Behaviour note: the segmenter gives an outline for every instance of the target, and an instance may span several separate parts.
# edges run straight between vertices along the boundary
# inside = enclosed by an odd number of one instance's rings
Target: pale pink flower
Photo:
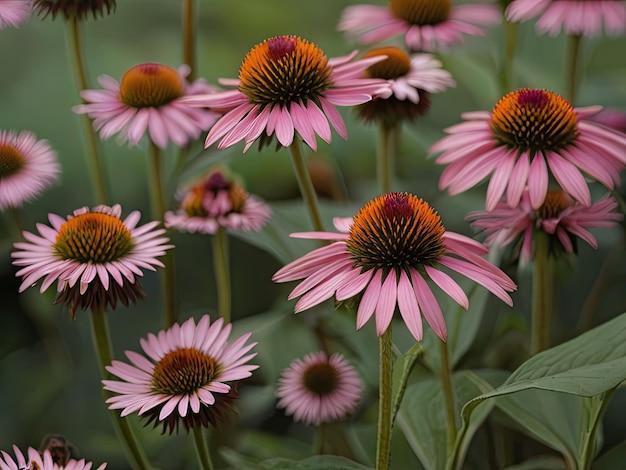
[[[26,241],[14,243],[13,264],[22,267],[15,275],[22,278],[20,293],[43,279],[39,291],[43,292],[56,282],[58,295],[57,302],[69,305],[72,318],[79,306],[83,309],[104,309],[109,305],[114,308],[118,300],[126,305],[145,295],[138,278],[143,275],[142,269],[154,270],[164,265],[157,259],[173,246],[166,243],[170,240],[163,236],[165,229],[156,227],[160,224],[155,221],[138,227],[141,212],[133,211],[124,220],[120,219],[122,211],[120,205],[110,206],[97,206],[91,211],[86,207],[74,211],[73,215],[63,218],[55,214],[49,214],[50,227],[43,224],[37,224],[39,235],[24,231],[23,235]]]
[[[362,384],[358,373],[341,354],[335,353],[330,356],[323,352],[307,354],[304,358],[293,360],[287,369],[282,371],[276,394],[279,399],[277,408],[285,408],[286,415],[293,415],[294,421],[301,421],[308,425],[312,424],[317,426],[343,419],[353,412],[358,404],[362,394]]]
[[[86,104],[77,105],[72,108],[76,114],[86,114],[94,120],[93,125],[104,141],[119,133],[119,140],[123,143],[137,144],[147,134],[158,147],[165,148],[170,141],[180,147],[186,146],[190,141],[197,139],[214,124],[219,115],[208,109],[192,107],[184,102],[185,97],[212,93],[217,90],[200,78],[189,84],[186,79],[190,72],[189,66],[182,66],[177,70],[161,64],[145,63],[134,66],[125,73],[120,82],[107,75],[100,76],[98,80],[104,90],[82,90],[81,95]]]
[[[422,339],[422,322],[420,312],[434,331],[442,340],[446,340],[447,330],[441,309],[427,281],[430,280],[466,310],[469,305],[468,298],[461,288],[442,268],[457,272],[480,284],[509,305],[513,303],[507,292],[515,290],[516,286],[503,272],[482,257],[489,252],[483,245],[463,235],[446,231],[437,212],[421,199],[406,193],[390,193],[378,197],[366,204],[353,219],[335,219],[335,227],[342,233],[324,232],[293,233],[293,237],[329,240],[333,243],[315,250],[281,268],[273,277],[274,282],[285,282],[304,279],[290,294],[289,299],[301,296],[295,307],[296,313],[314,306],[334,296],[337,301],[344,301],[361,294],[357,312],[357,329],[361,328],[375,312],[376,332],[380,336],[388,329],[397,306],[406,326],[417,341]]]
[[[353,106],[366,102],[376,93],[389,94],[388,85],[384,80],[362,78],[364,70],[370,65],[385,58],[379,57],[352,61],[357,52],[338,58],[328,59],[321,50],[312,43],[294,36],[277,36],[257,45],[247,54],[240,68],[238,80],[221,80],[223,84],[236,86],[236,89],[204,96],[187,98],[184,102],[208,107],[226,113],[211,129],[206,139],[205,148],[220,140],[218,148],[223,149],[243,140],[245,144],[244,153],[258,138],[263,143],[275,136],[280,145],[287,147],[293,143],[296,132],[311,149],[317,149],[316,135],[329,144],[331,140],[330,124],[342,138],[348,137],[345,124],[335,106]]]
[[[522,89],[506,95],[496,104],[492,112],[482,111],[463,113],[464,122],[444,130],[448,135],[434,144],[429,150],[432,154],[441,152],[435,163],[446,165],[439,182],[440,189],[447,189],[453,195],[466,191],[491,176],[486,197],[486,210],[493,210],[505,192],[508,204],[514,208],[518,205],[524,189],[528,186],[531,206],[536,209],[542,205],[552,179],[577,201],[588,207],[592,202],[586,176],[598,181],[611,190],[620,184],[620,172],[626,165],[626,135],[594,122],[589,118],[602,109],[598,106],[574,108],[562,97],[549,91],[533,89]]]
[[[587,229],[592,228],[613,228],[623,218],[621,214],[614,212],[618,205],[612,197],[606,196],[590,206],[584,206],[574,201],[563,191],[549,191],[543,205],[537,209],[532,209],[528,190],[524,190],[520,202],[516,207],[511,207],[503,201],[496,205],[495,210],[488,212],[478,211],[468,214],[467,219],[472,221],[471,225],[484,229],[486,246],[498,245],[503,247],[521,240],[520,257],[523,264],[531,260],[533,252],[533,234],[537,229],[550,235],[550,252],[556,255],[561,252],[572,253],[576,251],[576,237],[580,238],[596,250],[598,245],[596,239]]]
[[[337,29],[356,36],[358,41],[363,44],[374,44],[403,34],[408,50],[432,52],[463,43],[463,35],[485,36],[486,32],[483,27],[498,24],[503,19],[497,5],[486,3],[469,4],[453,6],[451,0],[391,0],[389,6],[367,5],[348,6],[343,11]]]
[[[0,210],[21,207],[24,202],[34,199],[58,180],[60,171],[56,153],[50,146],[47,140],[37,140],[34,134],[29,131],[23,131],[17,134],[13,131],[0,130]]]
[[[10,27],[16,27],[25,22],[30,18],[33,9],[32,0],[0,0],[0,30]]]
[[[0,470],[91,470],[92,466],[92,462],[87,462],[83,459],[79,460],[71,459],[64,465],[55,464],[48,448],[41,455],[36,449],[29,447],[27,451],[27,455],[24,455],[18,447],[14,445],[13,450],[15,455],[15,459],[3,450],[0,455]],[[107,464],[103,463],[95,470],[101,470],[105,469]]]
[[[181,325],[175,324],[168,329],[160,331],[157,335],[149,334],[146,339],[141,338],[140,343],[146,356],[132,351],[125,351],[130,364],[115,360],[106,369],[121,380],[103,380],[104,388],[116,394],[107,400],[110,409],[121,409],[121,417],[134,413],[158,424],[163,424],[164,432],[168,427],[171,432],[178,429],[178,422],[182,421],[187,430],[194,427],[213,425],[224,419],[237,396],[236,382],[251,376],[252,371],[259,367],[248,363],[257,353],[248,353],[257,343],[246,343],[252,333],[244,334],[231,343],[227,342],[231,329],[231,324],[224,325],[222,317],[211,324],[209,316],[204,314],[197,325],[192,317]]]
[[[547,33],[551,36],[557,36],[562,28],[567,35],[596,36],[602,33],[603,25],[606,35],[616,36],[624,34],[626,30],[626,2],[619,0],[514,0],[506,9],[505,14],[508,20],[514,22],[524,22],[537,17],[536,30],[540,33]]]

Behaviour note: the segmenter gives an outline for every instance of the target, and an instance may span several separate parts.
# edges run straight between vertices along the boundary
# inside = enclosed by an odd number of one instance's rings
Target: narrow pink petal
[[[445,341],[447,337],[447,327],[440,307],[434,295],[421,275],[415,269],[410,269],[411,279],[414,289],[416,298],[424,316],[430,326],[440,339]]]
[[[395,270],[392,269],[388,274],[382,285],[376,308],[376,327],[377,335],[380,336],[387,330],[392,320],[395,309],[397,296],[397,284]]]
[[[344,140],[347,139],[347,130],[344,122],[341,116],[335,107],[327,100],[323,98],[320,98],[320,102],[323,111],[333,127],[336,131]]]
[[[436,285],[440,288],[461,306],[466,310],[469,308],[469,301],[463,289],[447,274],[435,268],[429,266],[425,266],[426,272]]]
[[[556,180],[562,188],[583,205],[587,207],[591,205],[591,197],[588,185],[580,171],[577,167],[554,152],[548,150],[547,154],[548,164]]]
[[[423,334],[422,322],[419,308],[414,289],[405,271],[403,270],[400,275],[397,290],[397,302],[400,313],[408,329],[416,341],[421,341]]]
[[[374,312],[378,303],[378,300],[382,286],[381,284],[382,272],[379,270],[376,271],[364,292],[359,304],[357,312],[357,329],[359,329],[367,322]]]
[[[528,184],[529,196],[532,209],[538,209],[543,204],[548,190],[548,169],[543,154],[538,152],[534,156],[529,171]]]
[[[511,173],[507,190],[507,202],[509,206],[514,207],[518,205],[527,183],[530,164],[529,163],[529,156],[528,152],[522,152],[519,156],[518,161]]]

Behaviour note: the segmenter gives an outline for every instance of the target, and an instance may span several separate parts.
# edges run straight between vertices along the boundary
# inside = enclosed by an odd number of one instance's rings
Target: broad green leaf
[[[626,461],[626,441],[624,441],[609,450],[600,457],[595,461],[593,466],[594,470],[614,470],[620,468]]]
[[[507,467],[505,470],[566,470],[565,463],[562,458],[551,456],[537,456],[516,465]]]
[[[228,451],[227,457],[230,463],[235,465],[231,468],[239,470],[366,470],[370,468],[348,459],[342,457],[326,455],[313,456],[303,460],[295,460],[283,458],[275,458],[256,463],[245,457],[239,456],[232,451]]]

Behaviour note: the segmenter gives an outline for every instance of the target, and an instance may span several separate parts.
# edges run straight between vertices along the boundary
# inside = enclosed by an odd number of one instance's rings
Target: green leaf
[[[565,463],[562,458],[551,456],[539,456],[526,460],[526,461],[516,465],[508,467],[504,470],[566,470]]]
[[[238,470],[366,470],[370,468],[348,459],[342,457],[327,455],[321,455],[315,456],[302,460],[295,460],[283,458],[275,458],[256,463],[253,462],[248,458],[240,456],[233,451],[229,451],[225,456],[232,465]]]
[[[398,411],[400,407],[407,385],[408,378],[418,358],[424,351],[422,346],[420,343],[416,343],[413,347],[396,359],[393,369],[393,380],[392,403],[392,414],[391,421],[393,425]]]
[[[624,462],[626,462],[626,441],[623,441],[605,453],[594,462],[594,470],[614,470],[619,468],[623,466]]]

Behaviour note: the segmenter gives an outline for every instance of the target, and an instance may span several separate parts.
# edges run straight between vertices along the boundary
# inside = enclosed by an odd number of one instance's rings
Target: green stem
[[[515,58],[517,43],[517,37],[518,23],[514,23],[504,20],[504,29],[505,37],[503,65],[501,72],[501,78],[502,94],[505,94],[509,92],[511,88],[511,81],[514,58]]]
[[[84,132],[87,142],[87,151],[90,162],[92,181],[96,198],[97,204],[107,204],[107,193],[103,175],[100,153],[97,134],[93,127],[91,118],[85,113],[82,117],[84,128]],[[88,89],[85,66],[81,44],[80,21],[75,15],[71,18],[67,20],[70,46],[70,52],[76,80],[79,90],[83,90]]]
[[[213,465],[211,460],[209,451],[207,443],[202,431],[202,427],[198,426],[194,426],[192,429],[194,440],[195,445],[197,452],[200,465],[201,470],[213,470]]]
[[[183,0],[182,11],[183,48],[183,63],[187,64],[190,67],[191,71],[188,77],[188,81],[194,81],[196,70],[196,30],[195,7],[195,0]]]
[[[228,236],[226,230],[221,226],[213,237],[213,248],[214,270],[217,286],[218,308],[218,312],[221,318],[223,318],[225,323],[231,322],[231,289],[229,268],[228,241]]]
[[[392,404],[392,381],[393,367],[392,344],[392,326],[390,324],[386,331],[379,337],[379,409],[377,439],[376,470],[388,470],[390,461],[391,434],[392,424],[391,414]]]
[[[550,324],[553,305],[553,271],[552,261],[549,255],[549,235],[541,231],[535,231],[534,236],[535,252],[534,261],[531,321],[531,329],[530,352],[532,356],[550,347]]]
[[[326,446],[327,424],[321,423],[317,428],[317,438],[316,449],[315,454],[319,455],[323,455],[326,451]]]
[[[377,173],[378,183],[382,193],[388,193],[391,189],[392,180],[393,180],[394,157],[396,153],[397,139],[398,130],[396,126],[391,127],[382,125],[380,129],[380,133],[379,150],[377,154]]]
[[[452,373],[450,365],[448,347],[448,343],[444,341],[440,341],[440,347],[441,367],[440,376],[442,384],[447,420],[447,441],[448,454],[451,454],[455,445],[457,431],[456,420],[456,408],[453,384],[452,379]]]
[[[568,35],[568,62],[567,68],[568,72],[567,81],[567,98],[572,106],[575,106],[576,97],[579,81],[579,63],[581,47],[581,42],[582,36],[578,35]]]
[[[295,139],[289,148],[291,153],[294,170],[301,194],[306,205],[315,231],[325,231],[320,213],[317,197],[314,187],[303,156],[301,151],[299,141]]]
[[[131,467],[135,470],[146,470],[152,468],[146,457],[144,450],[136,439],[128,421],[120,416],[119,410],[110,410],[110,412],[116,432],[123,446]],[[112,363],[112,349],[107,320],[105,312],[101,310],[92,310],[91,315],[92,334],[95,350],[98,358],[101,374],[104,379],[108,379],[110,377],[106,367]],[[102,389],[102,394],[105,400],[113,396],[113,393]]]

